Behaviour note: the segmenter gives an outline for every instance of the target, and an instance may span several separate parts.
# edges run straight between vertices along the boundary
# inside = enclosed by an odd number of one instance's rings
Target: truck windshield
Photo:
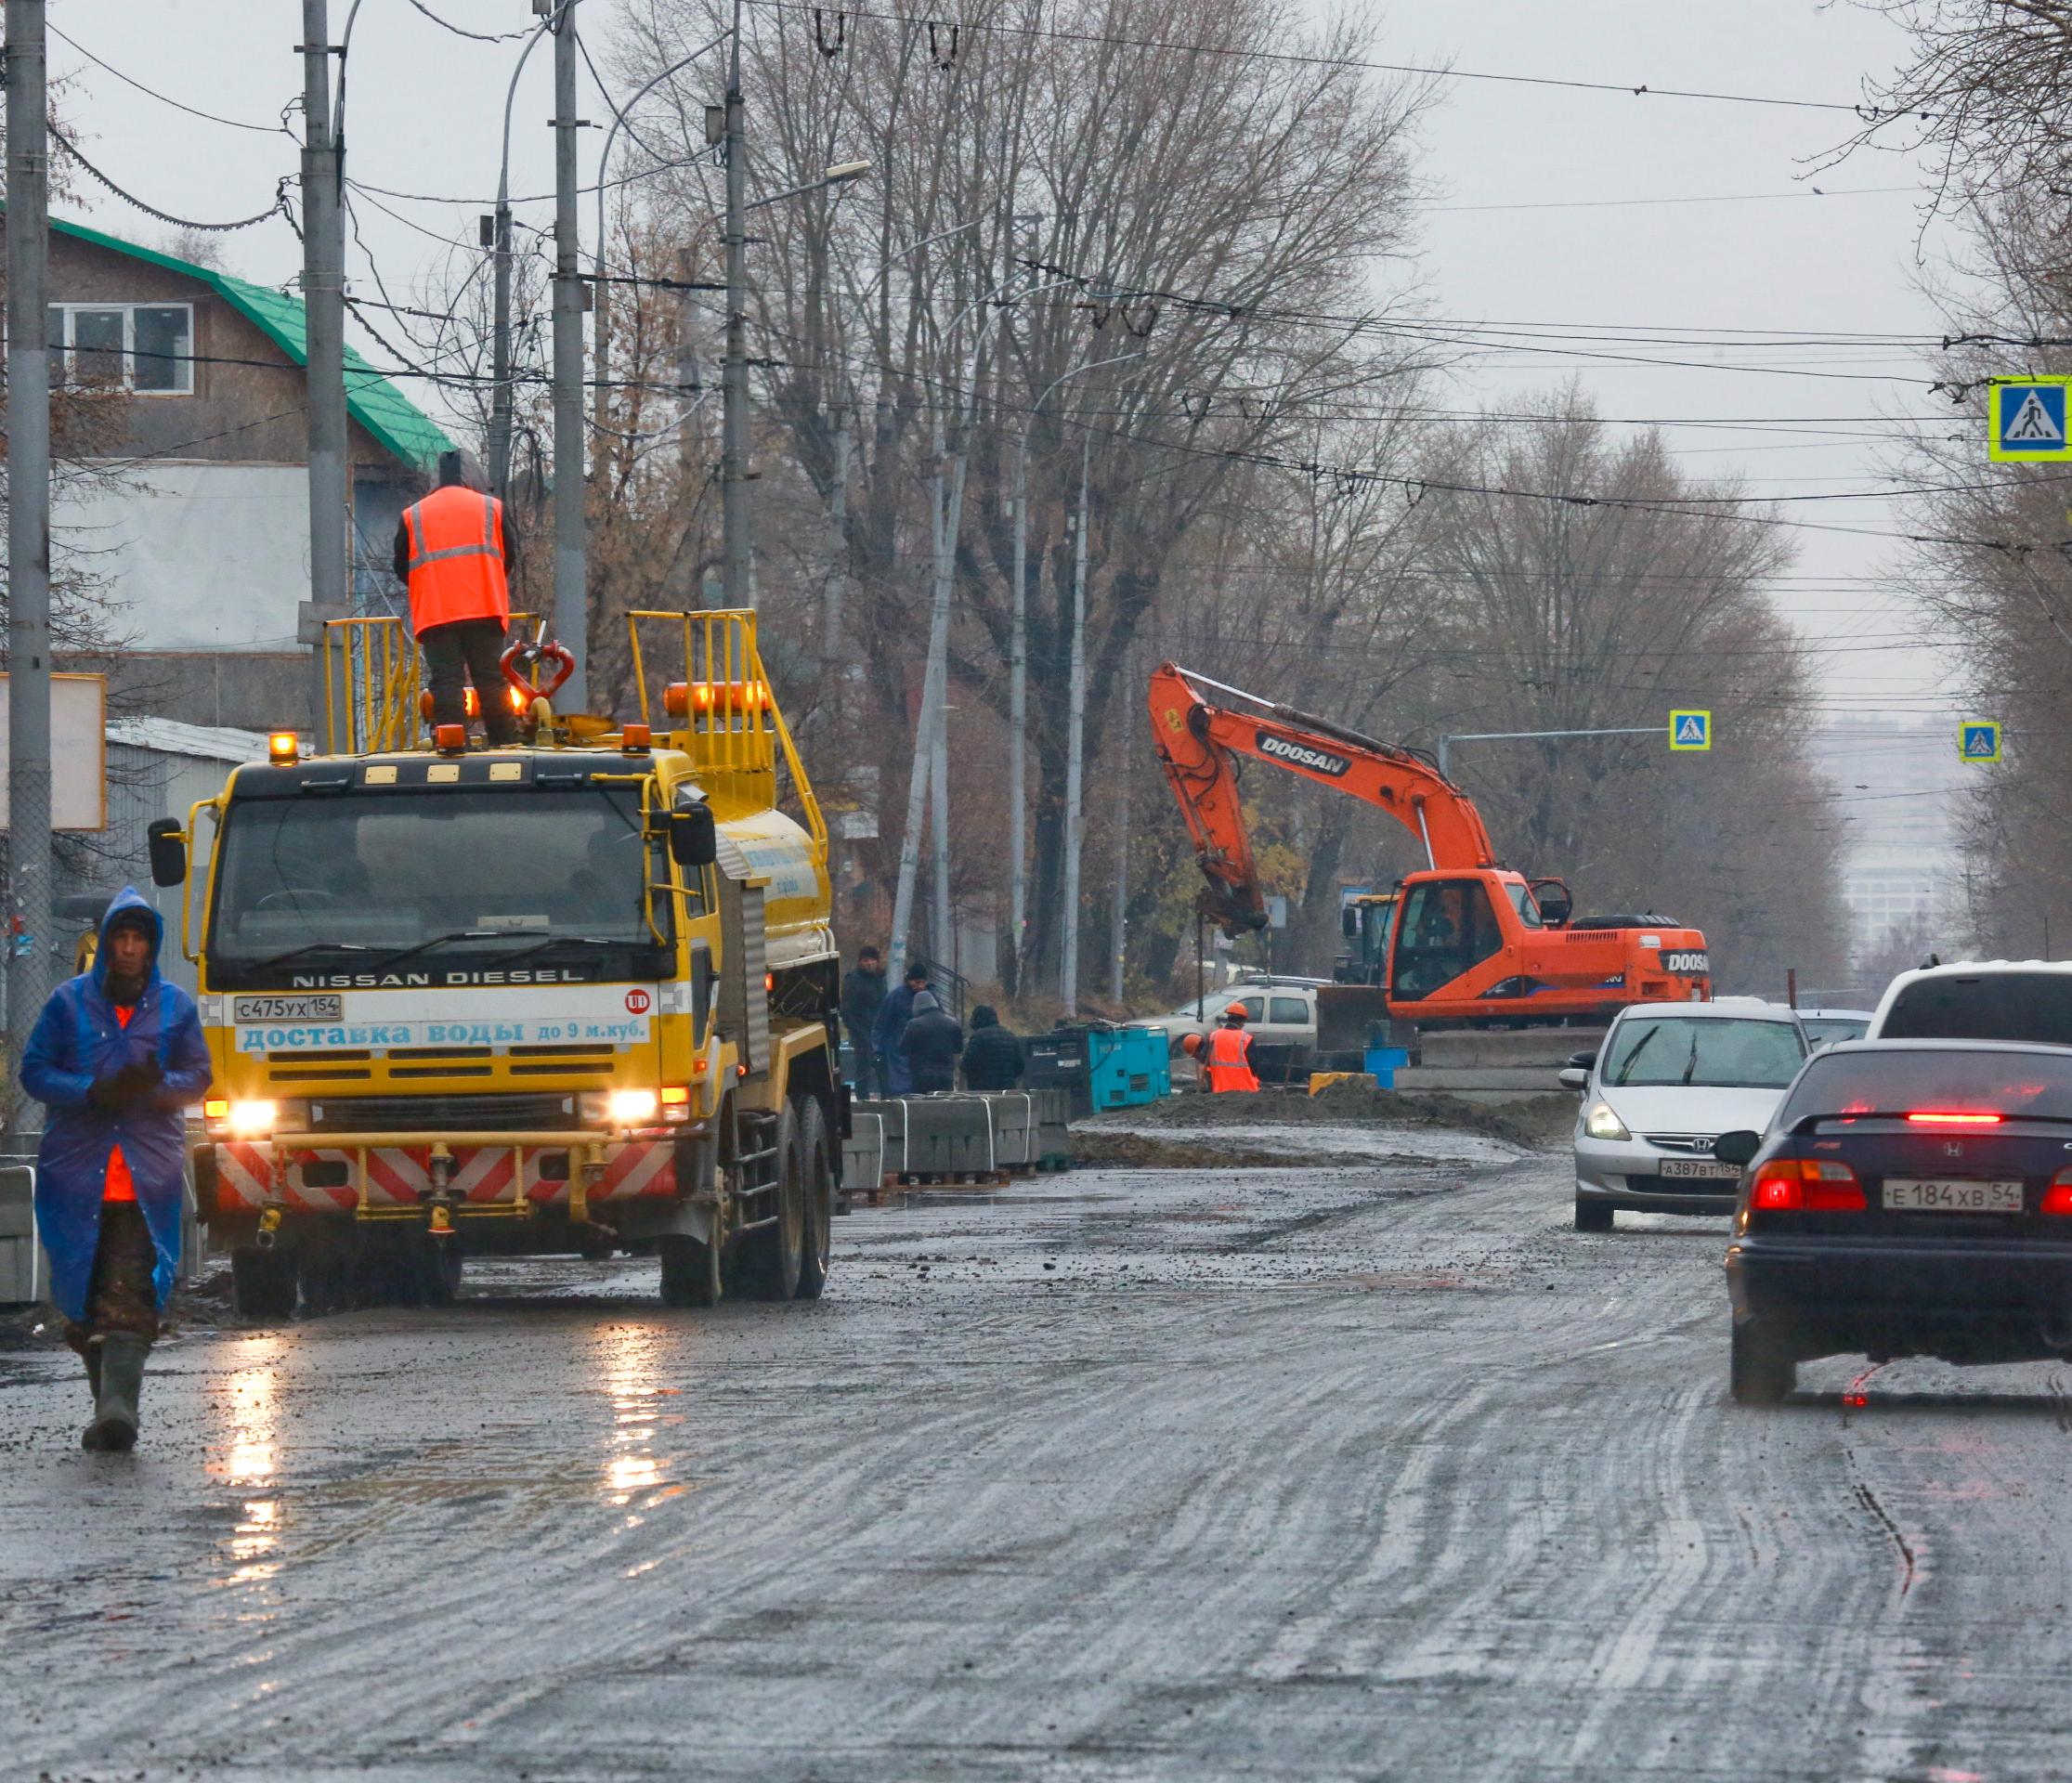
[[[333,949],[358,966],[374,967],[379,957],[437,942],[429,961],[502,956],[563,938],[635,945],[653,943],[644,909],[647,878],[668,877],[662,852],[642,838],[637,793],[632,788],[522,789],[507,792],[401,793],[370,797],[311,796],[232,801],[221,838],[208,948],[212,970],[250,969],[296,953],[306,965]],[[670,899],[656,899],[655,916],[668,936]]]

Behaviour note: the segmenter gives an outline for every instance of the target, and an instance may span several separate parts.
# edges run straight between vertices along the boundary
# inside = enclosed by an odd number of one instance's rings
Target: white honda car
[[[1714,1216],[1732,1213],[1740,1170],[1713,1157],[1713,1141],[1725,1131],[1763,1130],[1812,1048],[1792,1009],[1754,998],[1735,997],[1705,1003],[1664,1003],[1630,1006],[1614,1020],[1597,1054],[1578,1054],[1559,1075],[1564,1086],[1583,1092],[1575,1134],[1575,1228],[1586,1231],[1610,1230],[1617,1209]]]

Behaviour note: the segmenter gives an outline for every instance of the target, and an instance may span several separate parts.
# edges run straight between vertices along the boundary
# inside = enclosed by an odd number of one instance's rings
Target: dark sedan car
[[[1775,1402],[1792,1390],[1798,1362],[1832,1354],[1865,1353],[1873,1362],[1919,1354],[1971,1364],[2064,1357],[2072,1351],[2072,1048],[2010,1043],[1951,1041],[1846,1041],[1816,1054],[1794,1080],[1766,1134],[1723,1134],[1714,1148],[1721,1160],[1744,1165],[1726,1269],[1732,1307],[1730,1389],[1741,1402]]]

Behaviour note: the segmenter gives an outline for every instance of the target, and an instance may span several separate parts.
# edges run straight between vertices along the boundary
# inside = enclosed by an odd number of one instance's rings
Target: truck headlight
[[[1610,1141],[1624,1141],[1632,1139],[1629,1130],[1607,1103],[1600,1101],[1592,1106],[1585,1116],[1584,1129],[1589,1138]]]
[[[274,1130],[280,1111],[277,1103],[271,1100],[232,1100],[228,1106],[227,1119],[230,1133],[234,1138],[250,1139],[265,1137]]]
[[[606,1101],[606,1113],[612,1125],[632,1126],[654,1120],[659,1108],[659,1099],[656,1090],[641,1088],[619,1088],[609,1091]]]

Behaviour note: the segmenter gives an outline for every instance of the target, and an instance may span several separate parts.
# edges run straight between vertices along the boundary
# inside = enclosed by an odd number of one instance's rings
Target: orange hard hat
[[[1224,1015],[1225,1020],[1242,1022],[1247,1019],[1245,1010],[1243,1004],[1233,1004],[1225,1009]]]
[[[1184,1035],[1181,1041],[1182,1051],[1191,1058],[1200,1052],[1203,1043],[1203,1036],[1198,1033],[1191,1032]]]

